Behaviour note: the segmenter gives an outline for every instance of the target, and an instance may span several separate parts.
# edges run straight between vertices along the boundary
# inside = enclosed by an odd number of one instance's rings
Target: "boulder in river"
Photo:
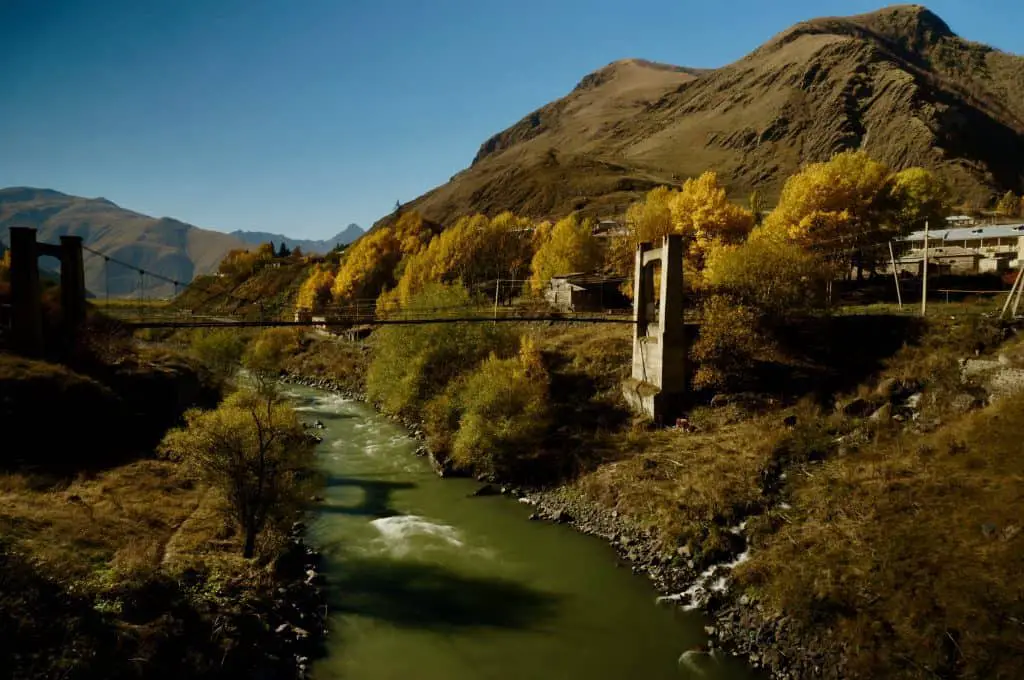
[[[471,496],[476,497],[490,496],[494,495],[498,495],[499,492],[497,488],[490,484],[484,484],[471,494]]]

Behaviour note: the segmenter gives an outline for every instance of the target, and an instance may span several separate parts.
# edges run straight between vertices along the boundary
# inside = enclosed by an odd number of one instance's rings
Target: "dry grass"
[[[750,419],[737,423],[729,423],[700,432],[684,432],[680,430],[636,431],[615,435],[608,443],[620,458],[603,465],[577,482],[584,494],[628,517],[638,525],[652,531],[667,549],[687,544],[695,556],[711,559],[726,547],[724,532],[758,509],[763,501],[761,474],[772,458],[773,448],[765,434],[774,428],[768,421]]]
[[[134,571],[162,568],[168,551],[176,556],[240,551],[237,541],[214,540],[224,531],[223,521],[212,521],[216,496],[187,476],[178,465],[164,461],[142,460],[93,475],[82,475],[71,481],[50,480],[15,472],[0,476],[0,531],[34,559],[40,568],[69,582],[97,584],[97,579],[109,569]]]
[[[835,627],[848,647],[852,671],[877,677],[945,677],[1010,678],[1024,675],[1024,589],[1019,576],[1024,573],[1024,539],[1019,509],[1024,498],[1024,454],[1020,446],[1024,403],[1012,399],[961,417],[927,436],[908,433],[886,437],[793,476],[790,519],[739,572],[744,582],[761,592],[777,611],[792,614],[805,629]]]

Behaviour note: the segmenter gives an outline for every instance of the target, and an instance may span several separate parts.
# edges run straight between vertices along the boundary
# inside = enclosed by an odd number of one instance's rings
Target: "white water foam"
[[[464,543],[457,529],[451,526],[429,520],[423,517],[412,515],[400,515],[373,520],[371,523],[381,535],[380,539],[394,556],[404,556],[415,550],[443,547],[463,548]]]

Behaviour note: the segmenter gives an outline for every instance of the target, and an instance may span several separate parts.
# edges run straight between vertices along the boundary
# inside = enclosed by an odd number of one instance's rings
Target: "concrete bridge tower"
[[[38,262],[38,256],[45,255],[59,258],[61,263],[61,292],[62,328],[66,349],[74,345],[78,330],[86,315],[82,238],[78,236],[60,236],[60,245],[40,243],[36,239],[36,229],[24,227],[10,227],[11,265],[10,269],[12,308],[12,338],[15,351],[27,356],[42,356],[44,348],[42,306]]]
[[[675,234],[666,236],[658,247],[648,242],[639,244],[636,254],[634,274],[634,332],[631,377],[623,383],[623,394],[633,409],[650,417],[656,422],[661,422],[674,415],[679,410],[687,388],[688,376],[686,362],[687,343],[683,312],[683,236]]]

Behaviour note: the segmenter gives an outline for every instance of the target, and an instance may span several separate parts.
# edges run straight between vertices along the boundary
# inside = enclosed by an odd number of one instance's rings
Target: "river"
[[[704,643],[704,619],[698,614],[655,605],[656,593],[647,579],[618,564],[613,549],[599,540],[580,534],[565,526],[526,521],[532,508],[504,496],[470,497],[479,484],[467,479],[438,479],[427,461],[414,455],[417,444],[403,429],[361,403],[309,388],[288,388],[302,419],[325,423],[317,461],[326,478],[325,499],[309,529],[309,541],[322,550],[331,606],[326,657],[315,663],[312,675],[318,680],[349,678],[356,680],[536,680],[655,680],[694,677],[737,680],[756,677],[736,660],[696,659],[700,669],[678,661],[682,653]]]

